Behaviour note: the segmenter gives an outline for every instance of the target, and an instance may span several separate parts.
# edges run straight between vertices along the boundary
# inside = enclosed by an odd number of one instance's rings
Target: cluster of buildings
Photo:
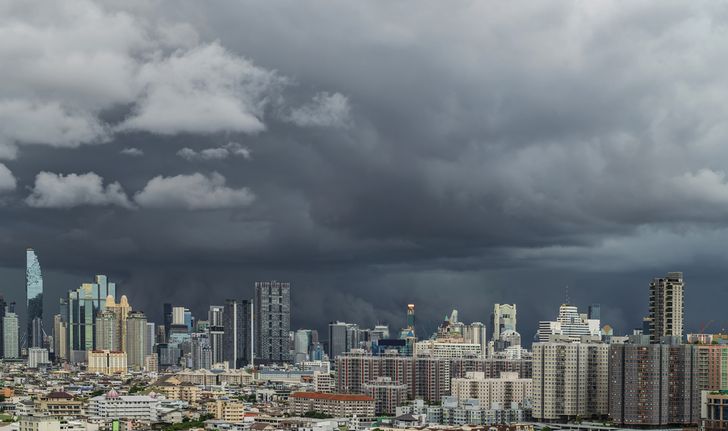
[[[102,274],[64,295],[48,331],[44,324],[42,271],[35,251],[26,250],[27,326],[21,332],[14,304],[0,300],[2,366],[0,380],[8,394],[0,409],[28,429],[146,429],[166,423],[192,423],[206,429],[276,430],[296,428],[301,430],[438,428],[529,430],[593,421],[603,427],[726,429],[728,397],[728,334],[683,334],[683,274],[675,271],[648,284],[649,312],[640,328],[627,335],[615,335],[609,325],[602,326],[600,305],[592,304],[584,314],[573,304],[561,304],[554,320],[540,322],[530,350],[524,346],[517,325],[516,304],[495,304],[487,322],[461,322],[456,309],[444,317],[434,334],[417,335],[414,304],[407,304],[405,326],[392,332],[387,324],[364,328],[353,322],[330,321],[326,340],[314,329],[291,330],[291,284],[277,281],[256,281],[250,298],[232,299],[210,306],[202,319],[183,306],[164,303],[162,322],[153,322],[117,291],[117,286]]]

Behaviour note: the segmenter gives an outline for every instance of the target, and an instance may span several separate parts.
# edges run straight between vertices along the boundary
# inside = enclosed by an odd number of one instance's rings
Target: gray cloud
[[[0,192],[6,192],[11,191],[16,189],[17,183],[15,178],[11,171],[4,164],[0,163]]]
[[[261,278],[289,278],[295,285],[294,325],[321,327],[330,318],[355,318],[365,325],[381,318],[397,326],[406,302],[416,302],[424,331],[455,306],[466,319],[485,321],[493,301],[518,301],[524,336],[533,332],[538,319],[553,318],[567,283],[577,303],[604,302],[604,313],[619,332],[637,325],[646,308],[648,278],[674,269],[686,271],[688,328],[706,313],[719,313],[725,294],[726,185],[728,84],[723,75],[728,57],[725,7],[713,2],[630,2],[617,7],[607,2],[480,2],[459,4],[426,2],[413,13],[412,4],[387,2],[312,2],[305,10],[284,2],[220,2],[213,8],[201,1],[14,3],[0,5],[3,45],[0,102],[54,113],[41,125],[32,109],[1,124],[2,155],[20,187],[4,192],[0,216],[0,264],[20,270],[24,247],[36,246],[47,269],[67,274],[55,287],[66,290],[69,274],[83,279],[105,270],[155,318],[156,300],[172,297],[202,313],[207,302],[247,294],[239,289]],[[133,194],[137,212],[106,204],[52,212],[19,205],[38,172],[92,172],[100,173]],[[256,155],[249,163],[231,155],[223,142],[236,142]],[[140,148],[145,156],[132,159],[118,154],[125,148]],[[219,176],[199,173],[202,162],[213,165]]]
[[[300,107],[293,109],[287,119],[289,121],[299,126],[338,127],[344,126],[349,121],[350,109],[348,98],[339,93],[335,93],[331,94],[323,92],[315,95],[312,101]]]
[[[121,150],[120,153],[128,156],[137,157],[143,156],[144,154],[143,150],[133,147],[128,147]]]
[[[221,175],[215,172],[208,176],[198,173],[190,175],[179,175],[171,177],[158,176],[150,180],[144,188],[135,195],[135,201],[143,207],[156,208],[174,208],[196,210],[222,209],[244,207],[250,205],[254,199],[253,193],[248,188],[241,188],[237,189],[226,186],[226,179]]]
[[[66,175],[47,172],[40,172],[36,177],[32,193],[24,200],[29,206],[37,208],[69,208],[88,205],[97,206],[116,205],[130,209],[132,206],[118,181],[103,185],[103,178],[92,172],[84,174],[70,174]]]
[[[189,161],[200,160],[221,160],[232,156],[237,157],[241,157],[249,160],[251,157],[251,151],[247,148],[236,142],[230,142],[222,146],[207,148],[197,151],[188,147],[180,149],[176,154],[181,157]]]

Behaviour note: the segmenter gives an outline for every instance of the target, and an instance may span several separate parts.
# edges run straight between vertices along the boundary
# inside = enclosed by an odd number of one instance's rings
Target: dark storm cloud
[[[334,319],[402,326],[404,305],[415,301],[424,332],[454,307],[465,320],[486,321],[493,302],[518,302],[523,339],[531,337],[538,319],[553,318],[568,286],[571,296],[579,305],[602,301],[605,319],[622,332],[638,324],[646,308],[648,279],[673,269],[686,271],[689,328],[698,325],[698,309],[718,313],[717,302],[704,299],[722,293],[728,198],[726,124],[727,8],[710,2],[632,2],[618,5],[610,2],[470,2],[459,4],[388,2],[286,2],[69,2],[38,8],[23,2],[0,2],[3,78],[0,88],[0,262],[14,275],[22,265],[22,248],[35,246],[49,275],[49,308],[55,310],[55,297],[96,273],[110,273],[136,306],[158,319],[161,301],[171,299],[202,314],[207,305],[231,296],[248,297],[253,281],[270,277],[294,282],[294,326],[319,327]],[[20,284],[8,275],[8,295],[21,299]]]

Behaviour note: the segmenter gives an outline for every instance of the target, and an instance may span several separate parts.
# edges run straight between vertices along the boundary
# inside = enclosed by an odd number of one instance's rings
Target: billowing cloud
[[[135,157],[139,157],[144,155],[144,151],[140,149],[135,147],[129,147],[122,149],[120,152],[121,154],[130,156]]]
[[[16,179],[12,173],[4,164],[0,163],[0,192],[6,192],[11,191],[16,189],[17,183]]]
[[[150,180],[143,189],[135,195],[134,199],[141,207],[156,208],[175,208],[193,210],[207,210],[246,207],[254,201],[254,194],[247,188],[234,189],[226,186],[226,179],[221,175],[216,173],[206,176],[200,173],[190,175],[180,175],[169,177],[158,176]]]
[[[67,175],[46,172],[41,172],[36,176],[34,186],[31,193],[25,201],[29,206],[37,208],[71,208],[81,206],[103,206],[114,205],[129,208],[133,207],[121,186],[118,182],[112,182],[104,186],[102,177],[92,172],[81,174],[72,173]]]
[[[266,129],[262,120],[264,107],[272,94],[276,93],[285,81],[274,72],[257,67],[247,60],[231,53],[217,43],[212,43],[184,52],[175,52],[169,57],[156,60],[143,65],[138,76],[138,81],[142,89],[142,94],[130,117],[118,126],[118,130],[139,130],[162,134],[191,133],[210,133],[225,131],[256,133]]]
[[[221,160],[233,156],[247,159],[251,159],[251,153],[249,149],[235,142],[231,142],[220,147],[205,148],[201,150],[197,151],[188,147],[183,148],[178,151],[177,155],[189,161],[198,160]]]
[[[311,126],[326,127],[340,127],[345,125],[349,121],[350,109],[348,98],[339,93],[330,94],[326,92],[322,92],[315,95],[310,103],[297,108],[293,109],[287,119],[298,126],[307,127]]]

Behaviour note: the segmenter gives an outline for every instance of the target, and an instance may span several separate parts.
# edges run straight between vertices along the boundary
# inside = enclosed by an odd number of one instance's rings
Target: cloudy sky
[[[524,339],[535,333],[537,320],[553,319],[567,292],[575,304],[602,303],[604,320],[621,332],[638,325],[646,312],[648,280],[669,271],[685,271],[687,327],[694,331],[713,318],[712,330],[728,327],[725,315],[728,229],[728,6],[714,2],[535,2],[275,1],[171,1],[0,0],[0,288],[5,296],[23,303],[24,249],[36,248],[46,275],[46,317],[56,312],[58,296],[98,273],[110,274],[134,306],[159,320],[162,300],[188,306],[198,315],[228,297],[249,298],[254,280],[277,279],[293,282],[293,327],[323,328],[330,319],[403,326],[405,303],[416,303],[420,330],[428,333],[451,308],[458,308],[464,321],[487,321],[493,302],[517,302]]]

